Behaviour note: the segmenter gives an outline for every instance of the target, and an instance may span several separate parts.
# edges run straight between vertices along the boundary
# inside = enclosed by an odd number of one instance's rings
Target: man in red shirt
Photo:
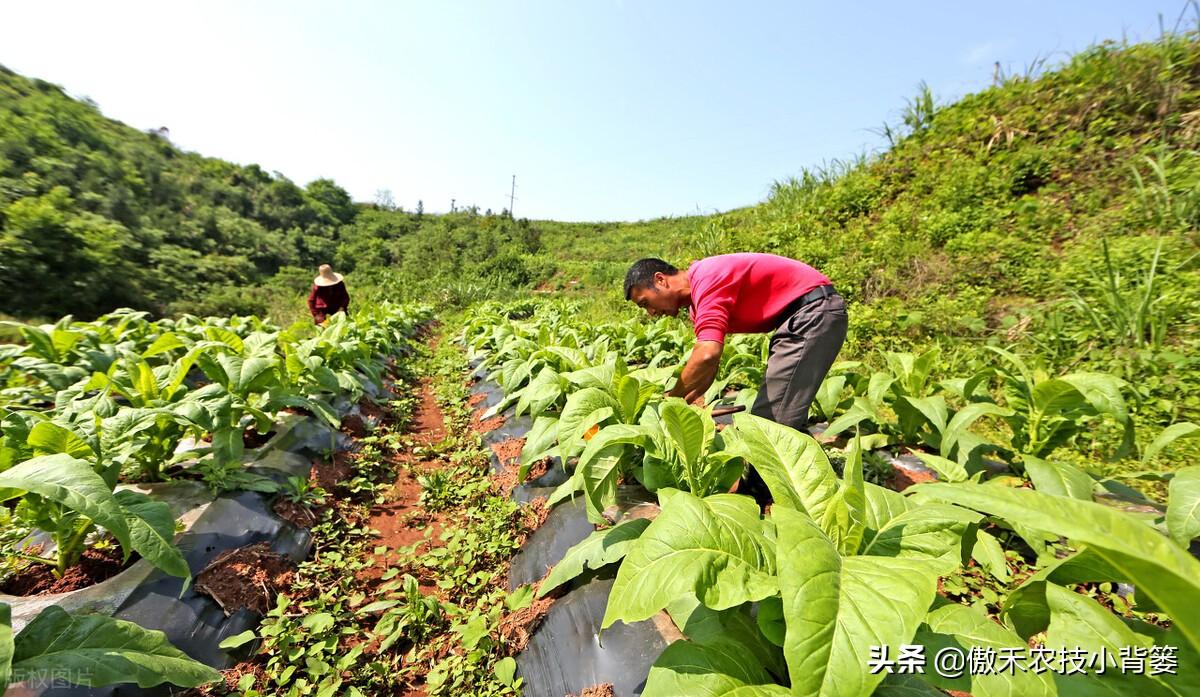
[[[679,310],[688,306],[697,341],[679,379],[669,395],[683,398],[690,403],[700,400],[716,377],[726,334],[773,332],[765,376],[750,413],[802,431],[808,422],[808,410],[823,379],[834,362],[845,339],[848,319],[845,304],[828,278],[807,264],[776,255],[755,253],[735,253],[697,260],[684,272],[662,260],[651,258],[636,261],[627,272],[624,286],[625,296],[653,316],[678,314]]]

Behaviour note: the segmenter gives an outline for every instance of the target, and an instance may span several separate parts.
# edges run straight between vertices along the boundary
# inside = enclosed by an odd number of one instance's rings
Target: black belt
[[[823,285],[817,287],[792,301],[781,313],[778,317],[779,321],[791,316],[802,307],[816,301],[837,293],[832,285]]]

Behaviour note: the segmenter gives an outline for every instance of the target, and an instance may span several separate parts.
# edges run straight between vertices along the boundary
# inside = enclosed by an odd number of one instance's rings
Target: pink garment
[[[710,257],[694,262],[687,271],[691,289],[691,316],[697,340],[723,342],[726,333],[760,333],[774,330],[782,319],[780,315],[792,301],[817,287],[831,284],[827,277],[807,264],[777,255],[758,253],[736,253]]]

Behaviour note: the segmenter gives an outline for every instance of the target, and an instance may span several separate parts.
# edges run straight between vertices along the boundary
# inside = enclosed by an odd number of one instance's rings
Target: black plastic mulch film
[[[183,580],[154,570],[139,581],[111,615],[115,618],[134,622],[145,628],[162,631],[173,645],[197,660],[219,669],[232,666],[237,659],[217,646],[226,638],[257,627],[262,616],[246,609],[227,616],[215,600],[191,587],[181,594]],[[177,541],[194,577],[222,552],[261,542],[270,542],[271,550],[298,562],[307,557],[311,546],[311,533],[276,517],[271,510],[273,496],[249,491],[238,491],[215,496],[181,535]],[[293,416],[276,425],[281,432],[259,450],[260,457],[248,465],[251,470],[280,481],[298,473],[306,476],[312,459],[331,450],[346,450],[352,441],[315,419]],[[9,697],[108,697],[177,695],[186,691],[168,684],[146,689],[127,683],[104,687],[12,685],[5,694]],[[103,585],[121,586],[125,572],[91,589],[100,592]],[[24,599],[12,599],[16,605]]]
[[[527,697],[563,697],[606,682],[612,685],[616,697],[640,695],[651,666],[669,643],[650,620],[629,624],[618,622],[601,634],[600,627],[611,589],[614,567],[587,572],[568,585],[566,593],[558,598],[535,630],[525,650],[517,656],[518,675],[524,678],[523,694]],[[583,540],[596,529],[588,519],[582,497],[555,505],[541,527],[531,535],[510,563],[509,589],[541,580],[549,568],[559,562],[571,547]],[[514,499],[524,503],[553,492],[569,475],[556,458],[548,472],[537,480],[518,485],[513,492]],[[529,417],[512,417],[512,407],[504,412],[505,424],[482,437],[487,445],[525,436],[532,426]],[[618,487],[618,515],[625,515],[637,507],[655,504],[656,498],[640,486]],[[502,390],[477,372],[470,393],[487,395],[475,408],[487,409],[502,400]],[[492,467],[498,472],[501,462],[492,454]]]

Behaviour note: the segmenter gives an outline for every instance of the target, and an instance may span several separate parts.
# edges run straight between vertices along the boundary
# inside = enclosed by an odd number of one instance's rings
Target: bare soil
[[[398,476],[384,503],[373,508],[367,525],[379,533],[378,545],[386,548],[385,553],[376,557],[376,564],[360,574],[360,578],[378,578],[391,564],[402,564],[405,560],[399,551],[419,544],[432,546],[438,543],[438,537],[445,526],[444,514],[428,512],[420,504],[421,486],[416,478],[417,474],[441,467],[443,463],[436,460],[422,460],[402,454],[397,460]],[[445,421],[428,381],[421,383],[421,400],[406,431],[418,443],[428,445],[446,439]]]
[[[353,462],[354,457],[351,453],[339,451],[334,453],[332,461],[327,461],[319,458],[313,460],[313,465],[310,471],[310,480],[326,491],[332,493],[336,492],[340,487],[342,482],[349,480],[352,476],[355,469]]]
[[[603,683],[605,684],[596,685],[585,689],[580,693],[580,697],[615,697],[614,686],[610,683]]]
[[[298,527],[308,529],[315,523],[318,518],[317,513],[307,507],[284,498],[278,498],[271,507],[276,515]]]
[[[887,482],[887,487],[897,491],[903,491],[910,486],[917,484],[936,481],[936,476],[930,473],[915,471],[910,471],[899,467],[893,466],[893,474]]]
[[[123,562],[121,550],[116,545],[100,550],[94,548],[85,550],[77,564],[67,569],[62,578],[55,577],[51,565],[34,563],[11,576],[0,588],[0,592],[16,596],[34,596],[61,593],[82,589],[104,581],[116,575],[129,566]],[[128,564],[132,564],[137,559],[137,555],[132,555]]]
[[[284,556],[270,551],[269,543],[261,542],[224,552],[215,559],[196,576],[195,586],[198,591],[208,594],[221,606],[227,616],[240,609],[246,608],[263,615],[273,606],[277,593],[290,586],[295,570],[294,564]]]
[[[485,434],[495,430],[503,426],[506,420],[504,416],[499,415],[486,419],[480,418],[486,410],[480,409],[473,414],[472,423],[472,429],[480,434]]]
[[[534,600],[528,607],[508,614],[501,619],[499,627],[500,640],[510,655],[516,655],[525,649],[533,633],[555,602],[555,595],[550,595],[544,598]]]

